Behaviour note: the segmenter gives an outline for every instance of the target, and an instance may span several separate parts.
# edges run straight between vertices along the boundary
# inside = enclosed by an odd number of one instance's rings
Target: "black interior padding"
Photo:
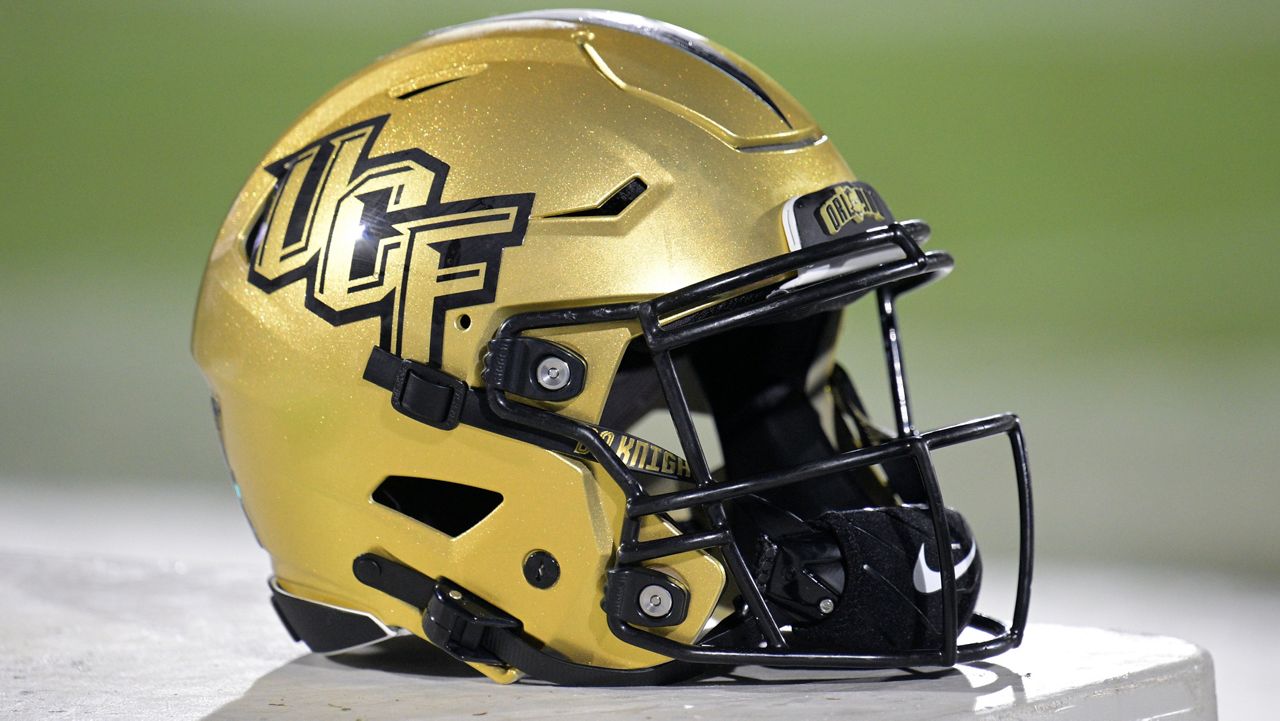
[[[631,343],[621,361],[605,404],[599,423],[601,427],[625,431],[650,411],[661,406],[663,398],[660,381],[654,369],[650,355],[645,351],[642,338]]]
[[[628,347],[620,363],[602,413],[599,425],[605,428],[626,430],[652,410],[661,409],[668,413],[660,380],[654,368],[652,359],[642,338],[636,338]],[[693,412],[710,412],[709,405],[690,366],[687,354],[677,350],[673,355],[689,408]]]
[[[812,363],[832,346],[839,316],[829,312],[785,324],[750,326],[728,332],[690,346],[687,352],[713,413],[723,450],[727,479],[735,480],[832,457],[837,453],[825,432],[805,386]],[[760,493],[765,500],[807,521],[828,510],[861,508],[874,504],[860,486],[866,479],[857,477],[866,470],[838,473]]]
[[[833,348],[839,325],[838,311],[783,323],[731,330],[672,353],[690,411],[710,413],[715,420],[726,466],[715,476],[732,480],[826,458],[854,449],[847,423],[837,419],[835,447],[824,431],[807,384],[813,364]],[[776,509],[807,520],[830,508],[857,508],[892,504],[896,501],[870,469],[856,469],[761,494]],[[602,427],[626,430],[654,409],[667,410],[660,382],[642,337],[634,340],[622,358],[599,422]],[[849,388],[853,387],[842,374],[838,374]]]

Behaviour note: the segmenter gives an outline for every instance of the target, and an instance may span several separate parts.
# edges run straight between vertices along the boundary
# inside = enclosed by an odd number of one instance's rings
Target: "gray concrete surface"
[[[1055,625],[1032,626],[1024,647],[988,662],[938,672],[791,672],[754,668],[688,685],[662,689],[565,689],[528,682],[501,688],[414,639],[397,639],[384,648],[332,659],[307,654],[287,643],[266,603],[257,569],[247,564],[180,564],[139,560],[110,560],[34,554],[0,554],[0,637],[6,651],[0,658],[0,714],[13,719],[265,719],[576,718],[801,718],[956,719],[978,716],[1013,719],[1217,719],[1211,659],[1202,649],[1179,639]]]
[[[1214,658],[1220,712],[1223,719],[1264,719],[1274,717],[1274,666],[1280,642],[1280,579],[1209,570],[1194,570],[1140,563],[1118,557],[1099,557],[1089,564],[1044,557],[1038,560],[1030,614],[1032,622],[1106,628],[1184,638],[1208,650]],[[266,599],[267,558],[255,544],[227,483],[212,483],[194,490],[125,479],[101,479],[97,481],[11,478],[0,483],[0,552],[139,560],[172,565],[176,570],[201,568],[200,576],[235,572],[234,577],[207,587],[223,599],[248,598],[247,608],[269,617]],[[1011,602],[1011,574],[998,556],[987,557],[982,605],[1007,618]],[[299,654],[272,619],[265,637],[248,639],[281,664]],[[267,665],[237,677],[240,690],[277,665]],[[0,604],[2,615],[17,612],[10,601]],[[8,652],[15,642],[0,636],[0,648]],[[6,568],[0,561],[0,585],[5,585]],[[224,632],[239,637],[245,635],[233,628]]]

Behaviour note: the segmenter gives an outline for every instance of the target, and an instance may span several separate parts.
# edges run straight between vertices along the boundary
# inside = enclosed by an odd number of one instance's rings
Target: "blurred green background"
[[[1051,558],[1216,567],[1280,577],[1279,485],[1280,325],[1275,282],[1277,202],[1280,198],[1280,4],[1183,2],[695,3],[687,2],[599,2],[689,27],[751,58],[808,106],[860,176],[876,184],[900,215],[925,217],[959,264],[950,279],[902,303],[906,351],[921,422],[939,424],[1004,410],[1019,410],[1026,422],[1037,486],[1041,553]],[[230,494],[201,380],[187,351],[189,323],[205,256],[226,208],[271,141],[311,102],[346,75],[431,28],[538,6],[522,2],[430,2],[0,3],[3,252],[0,256],[0,492],[17,495],[42,487],[137,495],[183,492],[198,504]],[[961,507],[1004,498],[1013,486],[1002,478],[951,479],[945,490]],[[841,351],[863,374],[876,372],[876,342],[865,335]],[[986,472],[984,462],[957,457],[956,468]],[[1001,523],[997,513],[977,509],[978,523]]]

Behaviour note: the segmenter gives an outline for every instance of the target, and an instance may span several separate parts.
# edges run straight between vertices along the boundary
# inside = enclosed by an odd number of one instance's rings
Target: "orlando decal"
[[[440,364],[445,315],[450,310],[490,303],[494,301],[503,249],[522,244],[535,194],[525,193],[445,201],[441,200],[450,166],[417,147],[374,156],[371,152],[389,116],[381,116],[336,131],[265,167],[276,180],[275,189],[246,238],[250,284],[270,293],[296,282],[305,281],[305,306],[334,326],[371,318],[380,319],[379,346],[399,356]]]

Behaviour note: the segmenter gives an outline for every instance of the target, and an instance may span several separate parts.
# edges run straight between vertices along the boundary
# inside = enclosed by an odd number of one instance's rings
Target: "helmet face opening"
[[[921,485],[917,469],[910,463],[892,460],[872,466],[843,469],[796,484],[769,489],[724,503],[729,528],[789,645],[832,651],[850,648],[899,651],[940,646],[941,607],[931,569],[938,568],[927,508],[910,494]],[[830,460],[839,454],[887,441],[889,436],[870,422],[850,380],[831,358],[840,322],[839,311],[828,311],[792,321],[747,326],[704,339],[671,353],[714,479],[719,483],[738,481],[808,463]],[[632,345],[620,368],[599,426],[620,429],[661,448],[681,448],[661,393],[660,381],[641,340]],[[972,614],[982,575],[976,543],[960,514],[946,510],[960,605],[958,623],[965,626]],[[705,532],[713,526],[704,515],[684,511],[668,513],[685,532]],[[677,489],[673,483],[641,477],[646,493]],[[740,638],[751,634],[749,626],[733,631]],[[666,427],[652,421],[658,414],[668,419]],[[904,503],[898,487],[917,503]],[[649,421],[635,428],[638,416]]]

